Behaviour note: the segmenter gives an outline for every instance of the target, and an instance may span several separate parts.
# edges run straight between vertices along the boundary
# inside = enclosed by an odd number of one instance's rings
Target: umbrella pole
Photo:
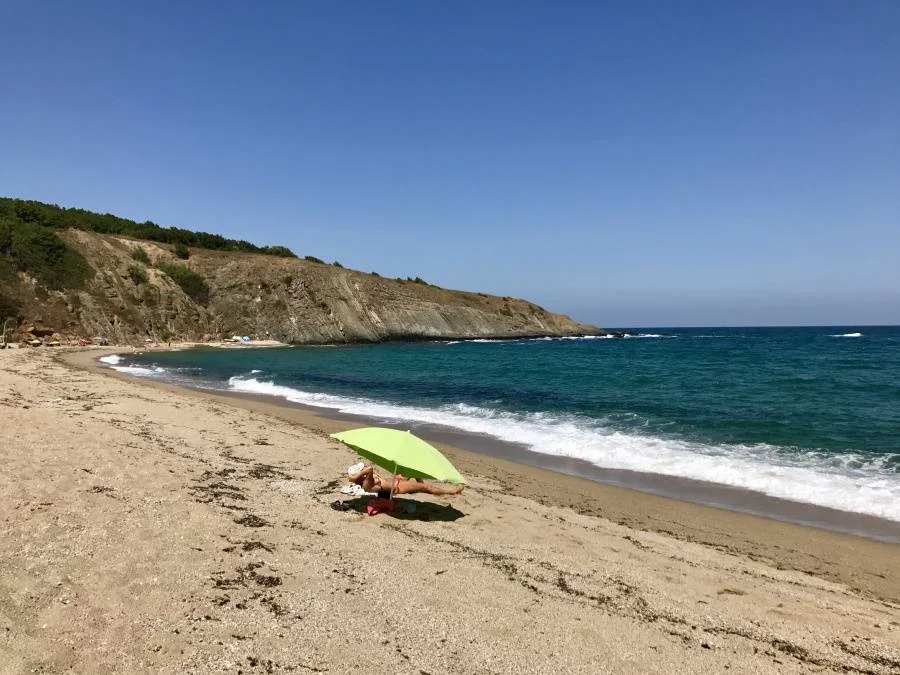
[[[394,465],[394,470],[392,478],[392,485],[390,493],[389,498],[392,503],[393,500],[393,495],[395,490],[396,484],[397,468],[397,463],[395,460]]]

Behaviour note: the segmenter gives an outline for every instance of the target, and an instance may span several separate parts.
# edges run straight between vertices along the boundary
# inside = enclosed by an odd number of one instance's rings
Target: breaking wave
[[[121,365],[125,360],[123,356],[117,354],[113,354],[99,358],[98,361],[107,365],[114,370],[131,375],[143,377],[154,376],[160,376],[168,371],[164,368],[156,366],[152,367],[146,367],[130,365]],[[189,370],[200,370],[192,368]]]
[[[163,368],[156,367],[152,368],[147,368],[136,366],[110,366],[116,371],[132,375],[144,377],[151,376],[160,376],[167,371]]]

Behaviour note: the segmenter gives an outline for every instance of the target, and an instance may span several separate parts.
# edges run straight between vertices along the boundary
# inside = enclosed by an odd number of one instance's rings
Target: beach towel
[[[377,498],[368,501],[366,508],[368,515],[373,516],[383,512],[392,512],[396,508],[392,499]]]

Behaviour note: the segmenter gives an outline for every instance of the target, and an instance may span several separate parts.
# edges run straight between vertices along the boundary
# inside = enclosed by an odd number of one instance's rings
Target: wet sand
[[[190,391],[118,377],[93,365],[97,350],[74,355],[75,369],[41,349],[0,352],[0,457],[0,672],[351,672],[375,667],[393,672],[858,672],[900,672],[900,546],[637,492],[443,446],[472,484],[460,497],[418,500],[415,514],[363,516],[360,503],[336,492],[355,455],[325,434],[354,424],[263,401]],[[328,508],[335,499],[351,502],[348,512]]]

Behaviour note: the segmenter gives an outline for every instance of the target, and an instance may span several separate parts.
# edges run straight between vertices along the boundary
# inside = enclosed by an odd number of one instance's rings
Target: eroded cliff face
[[[25,277],[19,290],[23,308],[19,329],[51,330],[70,338],[104,335],[119,343],[172,339],[212,340],[236,334],[276,339],[295,344],[362,342],[402,339],[506,338],[526,336],[602,334],[602,330],[547,311],[527,301],[438,288],[421,283],[394,280],[324,264],[290,258],[192,249],[189,260],[178,260],[167,245],[69,229],[59,235],[85,257],[96,273],[83,290],[46,291]],[[201,275],[209,286],[208,298],[193,299],[159,267],[178,263]],[[138,262],[133,255],[138,247],[146,253],[150,263]]]

